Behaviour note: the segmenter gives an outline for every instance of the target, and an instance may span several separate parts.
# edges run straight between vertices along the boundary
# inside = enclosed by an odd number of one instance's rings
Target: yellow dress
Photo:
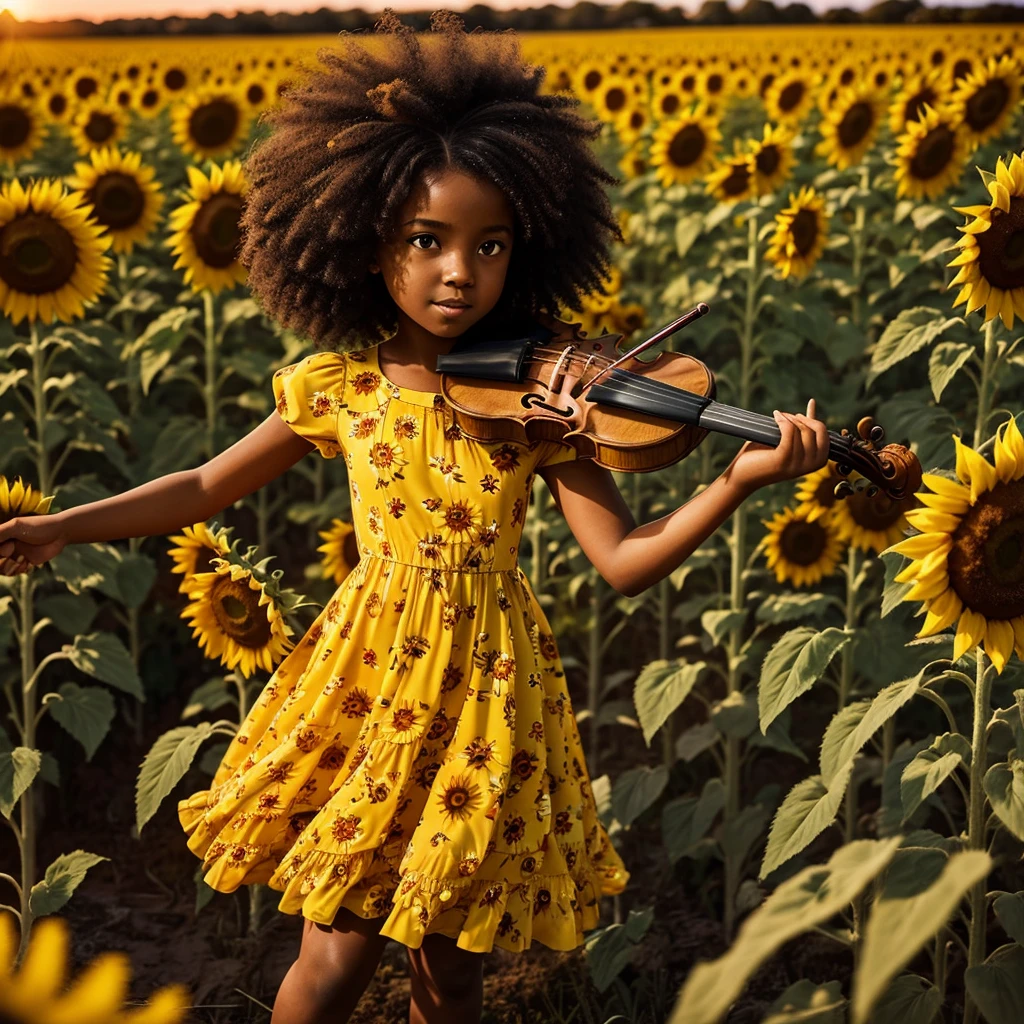
[[[317,352],[273,374],[278,413],[326,457],[345,457],[360,559],[307,632],[278,666],[230,745],[208,789],[179,802],[177,811],[191,850],[203,859],[206,883],[224,893],[255,882],[283,892],[278,909],[329,925],[342,905],[365,918],[385,917],[380,933],[416,949],[432,931],[449,935],[466,951],[525,950],[535,940],[555,950],[573,950],[599,922],[600,895],[621,893],[630,877],[598,817],[564,674],[551,628],[516,558],[536,468],[576,457],[563,443],[480,443],[462,435],[443,396],[395,386],[380,372],[376,346],[354,353]]]

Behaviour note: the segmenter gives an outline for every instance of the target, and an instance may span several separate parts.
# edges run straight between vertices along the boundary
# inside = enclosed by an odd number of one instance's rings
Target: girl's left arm
[[[588,459],[561,463],[538,469],[587,558],[609,584],[625,596],[636,596],[671,573],[719,527],[751,493],[766,484],[799,476],[825,465],[828,457],[828,436],[824,422],[814,418],[813,398],[805,415],[775,414],[782,437],[776,448],[747,441],[724,472],[705,489],[674,512],[638,527],[610,471]]]

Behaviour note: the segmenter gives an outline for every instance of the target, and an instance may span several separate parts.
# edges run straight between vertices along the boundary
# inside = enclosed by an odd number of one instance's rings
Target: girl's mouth
[[[470,306],[450,306],[440,303],[433,303],[447,316],[456,317],[467,312]]]

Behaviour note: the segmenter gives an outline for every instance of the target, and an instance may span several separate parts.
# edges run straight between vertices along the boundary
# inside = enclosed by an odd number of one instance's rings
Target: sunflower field
[[[633,876],[578,953],[493,960],[485,979],[485,1021],[819,1024],[1019,1024],[1024,1018],[1024,443],[1020,396],[1024,377],[1024,30],[1009,26],[850,26],[522,35],[524,57],[547,68],[544,90],[575,95],[604,128],[598,144],[625,239],[604,290],[559,313],[588,333],[622,335],[621,351],[703,301],[712,311],[666,345],[698,355],[716,374],[719,401],[762,413],[802,410],[811,396],[831,430],[911,447],[925,472],[918,491],[894,498],[834,461],[806,479],[761,490],[672,574],[634,598],[618,593],[591,567],[538,476],[519,555],[558,639],[602,819]],[[279,975],[260,969],[269,949],[299,938],[262,884],[224,895],[206,886],[174,815],[175,800],[207,780],[275,668],[358,561],[344,460],[310,459],[209,522],[185,524],[173,535],[69,546],[37,572],[0,576],[0,667],[6,707],[1,732],[0,1017],[21,1022],[119,1020],[126,966],[118,959],[65,995],[58,994],[69,949],[60,914],[99,951],[153,941],[162,949],[136,980],[135,997],[153,997],[146,1021],[200,1020],[267,1021]],[[266,131],[259,117],[301,80],[323,38],[7,41],[0,64],[0,522],[73,508],[203,464],[270,414],[274,369],[304,356],[307,342],[267,320],[249,293],[237,254],[248,148]],[[738,441],[712,432],[688,458],[655,473],[614,474],[639,525],[671,513],[714,479],[731,460]],[[385,975],[352,1020],[405,1019],[407,987]],[[113,993],[101,1015],[84,1016],[102,975]]]

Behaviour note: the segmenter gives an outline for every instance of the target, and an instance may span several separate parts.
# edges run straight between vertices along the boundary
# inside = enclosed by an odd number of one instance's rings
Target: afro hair
[[[322,48],[304,81],[285,92],[282,106],[263,115],[272,130],[249,154],[245,167],[251,184],[242,216],[241,262],[249,269],[249,287],[268,315],[323,350],[354,351],[383,340],[396,332],[399,312],[380,275],[368,272],[379,244],[392,236],[403,204],[426,174],[453,169],[495,184],[506,195],[515,213],[514,242],[502,297],[487,317],[556,314],[560,307],[574,308],[582,294],[599,289],[610,264],[609,241],[623,239],[604,187],[619,181],[600,164],[590,143],[601,133],[601,123],[578,116],[574,97],[538,93],[546,69],[523,62],[514,30],[466,33],[463,20],[452,12],[434,11],[430,23],[433,34],[421,39],[388,8],[375,25],[376,35],[341,33],[341,48]]]

